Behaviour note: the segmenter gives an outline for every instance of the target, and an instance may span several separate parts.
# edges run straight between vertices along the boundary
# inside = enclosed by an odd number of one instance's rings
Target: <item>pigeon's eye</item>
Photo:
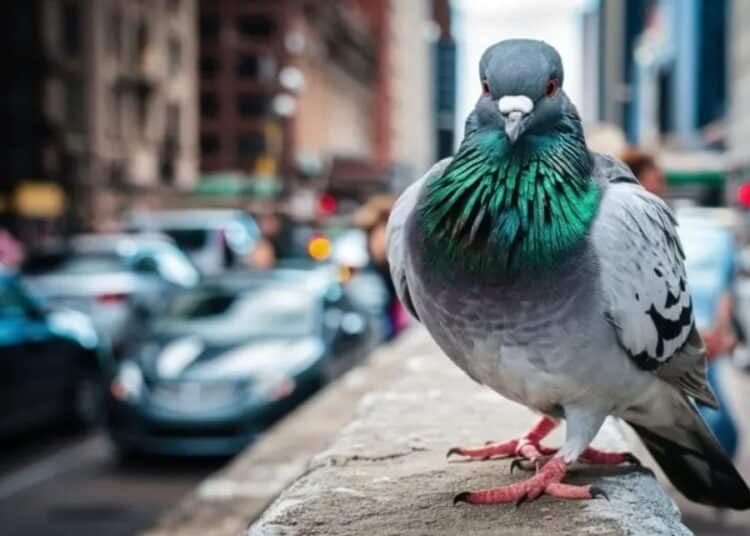
[[[547,83],[545,89],[545,93],[546,97],[550,98],[555,96],[559,88],[559,81],[555,78],[551,78]]]
[[[484,95],[490,95],[491,93],[489,85],[487,81],[488,80],[482,80],[482,90]]]

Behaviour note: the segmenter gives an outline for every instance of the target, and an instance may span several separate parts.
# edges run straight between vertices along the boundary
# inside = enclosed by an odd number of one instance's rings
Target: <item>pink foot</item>
[[[625,463],[629,463],[638,466],[642,465],[639,459],[630,452],[605,452],[590,447],[585,449],[579,458],[579,461],[586,463],[600,465],[617,465]]]
[[[447,457],[457,454],[470,458],[488,459],[495,457],[506,457],[517,456],[535,462],[547,456],[555,454],[558,449],[549,448],[540,444],[541,440],[549,434],[559,423],[548,417],[543,417],[530,432],[519,439],[514,439],[500,443],[489,443],[483,446],[473,448],[453,447],[447,452]]]
[[[505,486],[472,492],[461,492],[454,497],[454,504],[461,502],[472,504],[492,504],[513,503],[517,506],[527,500],[533,500],[544,494],[563,499],[589,499],[601,496],[608,499],[607,494],[598,486],[587,485],[581,486],[565,484],[561,482],[567,470],[565,462],[560,458],[552,458],[536,475],[526,480]]]

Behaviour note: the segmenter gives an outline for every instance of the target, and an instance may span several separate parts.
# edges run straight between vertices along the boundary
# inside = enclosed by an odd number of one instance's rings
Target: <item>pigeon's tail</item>
[[[676,420],[669,426],[649,426],[628,421],[638,434],[652,455],[675,487],[690,500],[711,506],[741,510],[750,508],[750,490],[694,406],[681,395],[673,391],[672,405],[676,411]]]

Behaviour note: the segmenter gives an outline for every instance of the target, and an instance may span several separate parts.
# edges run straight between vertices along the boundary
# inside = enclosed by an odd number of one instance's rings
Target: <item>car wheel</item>
[[[123,466],[127,466],[139,463],[143,460],[143,455],[140,451],[133,447],[118,443],[113,443],[113,454],[117,464]]]
[[[100,423],[103,404],[102,388],[100,379],[98,375],[92,371],[88,370],[80,370],[71,383],[68,405],[68,414],[72,425],[77,428],[86,429],[90,428]]]

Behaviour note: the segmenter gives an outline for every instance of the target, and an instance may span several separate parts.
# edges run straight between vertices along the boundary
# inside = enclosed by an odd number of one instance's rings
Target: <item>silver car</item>
[[[156,235],[137,235],[112,234],[108,235],[83,235],[74,237],[62,247],[34,253],[27,258],[21,269],[24,280],[29,289],[44,301],[54,306],[65,306],[82,312],[90,316],[100,336],[117,351],[134,331],[139,329],[146,316],[159,312],[160,307],[173,292],[196,286],[200,278],[197,268],[167,237]]]
[[[247,256],[256,246],[261,234],[260,230],[254,219],[243,211],[230,209],[190,209],[188,210],[171,210],[144,212],[136,212],[130,215],[127,225],[128,230],[135,232],[155,232],[164,233],[174,240],[178,247],[188,254],[203,274],[212,275],[220,273],[229,268],[243,265]]]

